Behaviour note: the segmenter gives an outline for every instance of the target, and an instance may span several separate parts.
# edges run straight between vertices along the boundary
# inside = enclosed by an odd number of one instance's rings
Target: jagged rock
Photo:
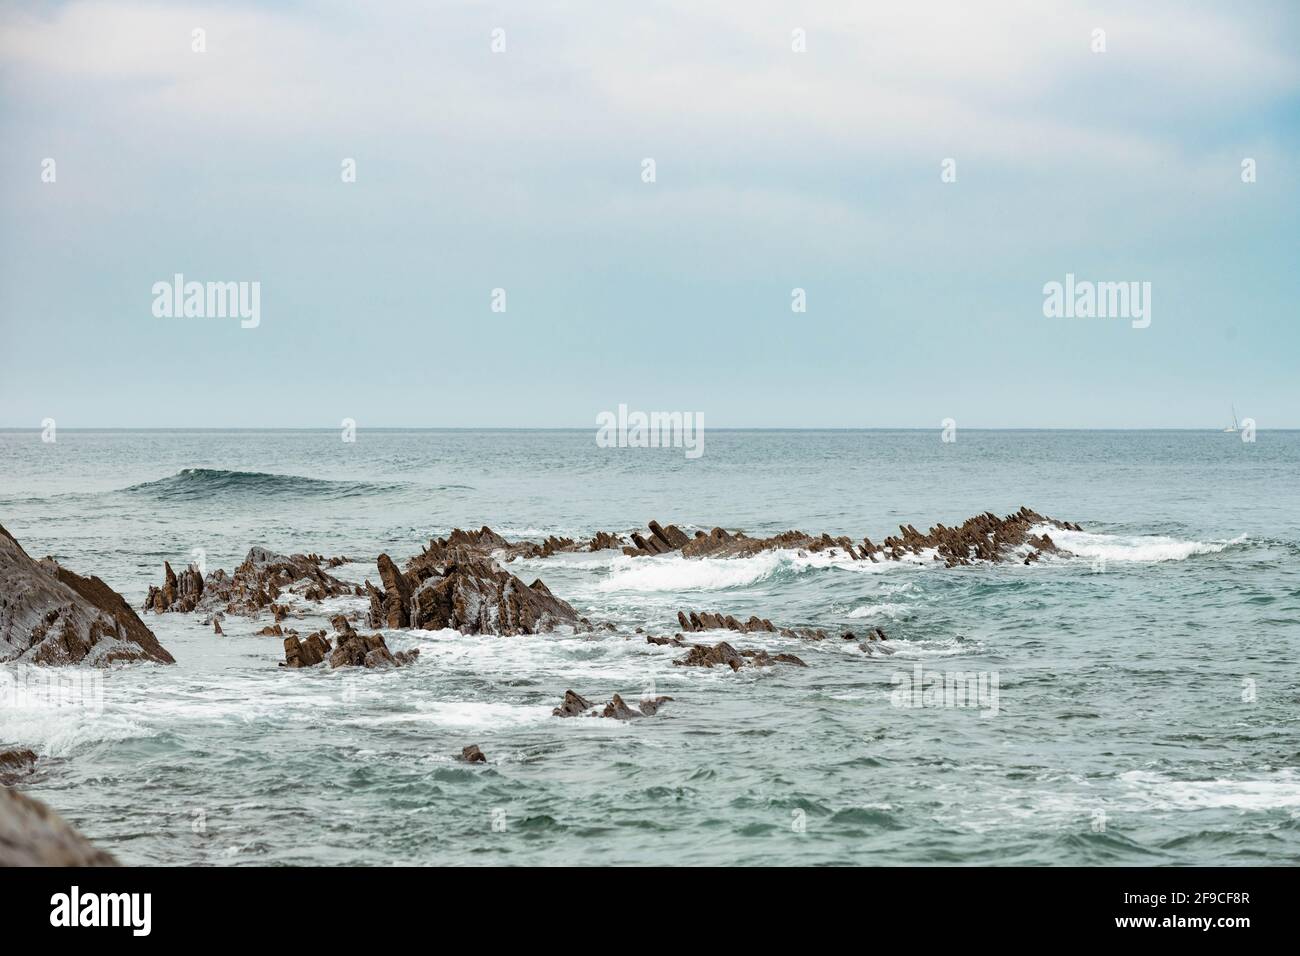
[[[274,603],[286,591],[316,603],[328,597],[362,594],[361,590],[328,574],[322,566],[334,567],[345,562],[341,559],[326,559],[317,554],[285,556],[261,547],[253,547],[231,576],[219,568],[200,580],[194,565],[177,577],[165,562],[165,582],[161,588],[151,587],[145,607],[159,613],[172,611],[218,610],[231,614],[254,616],[263,609],[270,608],[278,621],[289,612],[289,607]]]
[[[114,866],[118,863],[112,855],[97,848],[45,804],[18,791],[0,787],[0,867],[38,866],[46,867],[93,866]]]
[[[81,664],[95,666],[131,661],[175,662],[125,600],[97,577],[82,577],[48,558],[39,562],[32,559],[4,528],[0,526],[0,661],[21,660],[44,665]]]
[[[628,706],[618,694],[614,694],[612,698],[598,714],[594,712],[594,705],[587,699],[571,690],[567,690],[563,702],[551,712],[555,717],[574,717],[583,715],[624,720],[631,720],[646,716],[655,716],[664,703],[671,701],[671,697],[662,696],[652,699],[647,698],[641,702],[639,710]]]
[[[22,748],[16,748],[8,749],[0,748],[0,786],[11,786],[33,771],[38,757],[33,750]]]
[[[215,635],[225,635],[221,627],[219,618],[214,617],[212,621]]]
[[[393,629],[407,628],[410,623],[410,611],[411,589],[404,576],[386,554],[380,554],[377,560],[378,568],[384,589],[383,614],[384,626]]]
[[[742,622],[733,616],[708,612],[678,611],[678,621],[684,632],[724,629],[740,633],[768,632],[781,634],[781,636],[811,641],[825,640],[827,636],[824,630],[813,628],[803,628],[777,627],[769,620],[752,616],[746,621]]]
[[[716,665],[728,666],[735,672],[746,665],[764,667],[779,663],[802,667],[808,666],[795,655],[781,653],[774,655],[765,650],[757,649],[738,651],[727,642],[720,642],[716,645],[690,645],[690,650],[687,655],[674,661],[675,666],[696,666],[711,668]]]
[[[463,748],[460,759],[466,762],[481,762],[486,763],[487,759],[480,749],[478,745],[470,745]]]
[[[572,717],[581,715],[591,710],[594,705],[590,701],[571,690],[566,690],[564,698],[560,706],[553,709],[552,716],[563,717]]]
[[[1030,529],[1039,525],[1050,525],[1068,530],[1081,530],[1078,525],[1043,516],[1023,506],[1019,511],[1000,519],[991,513],[972,517],[956,528],[935,525],[924,535],[911,525],[900,525],[900,535],[886,537],[879,546],[866,537],[856,545],[848,536],[810,535],[796,529],[765,538],[751,538],[742,531],[730,532],[720,527],[688,537],[674,525],[664,528],[652,520],[648,537],[634,532],[632,546],[622,549],[629,556],[647,556],[678,551],[685,557],[747,557],[772,549],[793,549],[814,553],[840,550],[851,560],[899,560],[932,548],[949,567],[980,561],[1004,561],[1013,550],[1026,543],[1041,551],[1056,551],[1057,547],[1046,534],[1039,537],[1030,534]]]
[[[644,716],[640,711],[628,707],[619,694],[614,694],[610,702],[606,704],[600,716],[604,718],[611,718],[621,720],[630,720]]]
[[[291,668],[309,667],[322,663],[331,652],[330,642],[325,638],[323,630],[310,635],[304,643],[294,634],[284,640],[285,658],[284,666]]]
[[[367,583],[371,598],[370,622],[382,611],[385,620],[392,620],[388,613],[393,604],[390,593],[410,592],[406,618],[411,627],[432,630],[451,628],[466,634],[516,635],[547,632],[558,624],[578,625],[583,623],[572,606],[554,596],[539,579],[529,586],[475,548],[441,547],[429,549],[409,562],[403,574],[387,559],[390,579],[384,592]],[[491,531],[485,528],[479,535],[480,539]]]
[[[194,610],[201,599],[204,586],[203,578],[197,566],[191,563],[179,577],[175,574],[169,562],[164,561],[164,583],[162,587],[150,587],[144,606],[146,610],[152,610],[156,613],[171,611],[188,613]]]
[[[643,716],[655,716],[662,705],[667,702],[673,701],[673,697],[664,696],[660,696],[652,699],[648,698],[643,698],[639,703],[639,708]]]

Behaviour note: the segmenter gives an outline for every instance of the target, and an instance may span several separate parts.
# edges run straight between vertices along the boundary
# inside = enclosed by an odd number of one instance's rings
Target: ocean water
[[[145,616],[178,664],[119,667],[102,675],[102,694],[40,694],[51,676],[8,664],[4,673],[29,691],[0,701],[0,743],[32,746],[44,759],[29,788],[127,864],[1247,864],[1300,862],[1300,432],[1260,432],[1254,444],[1215,432],[961,431],[950,445],[935,431],[708,431],[703,458],[688,461],[680,449],[601,449],[585,431],[361,431],[350,445],[335,431],[62,431],[51,445],[33,431],[0,432],[0,520],[35,557],[52,554],[80,573],[100,575],[138,607],[167,559],[179,569],[201,548],[207,567],[233,569],[252,545],[351,557],[340,577],[377,580],[374,558],[385,551],[401,564],[434,534],[486,524],[510,538],[641,529],[648,520],[767,533],[793,528],[879,540],[905,522],[921,528],[1021,506],[1084,525],[1085,533],[1052,532],[1076,556],[972,568],[861,563],[784,551],[742,560],[629,559],[609,551],[510,564],[616,631],[507,638],[386,631],[390,646],[422,650],[416,666],[385,672],[280,669],[281,640],[253,635],[265,622],[228,618],[221,638],[188,615]],[[635,629],[670,635],[681,607],[843,631],[883,626],[897,653],[876,659],[841,639],[812,644],[770,635],[726,635],[736,645],[797,653],[809,667],[732,671],[674,667],[678,649],[648,645]],[[631,722],[550,717],[567,687],[595,700],[653,692],[675,698],[657,717]],[[918,665],[922,675],[984,674],[986,696],[974,706],[899,706]],[[490,763],[467,766],[454,758],[468,743],[480,744]],[[326,604],[334,612],[365,605],[347,597]]]

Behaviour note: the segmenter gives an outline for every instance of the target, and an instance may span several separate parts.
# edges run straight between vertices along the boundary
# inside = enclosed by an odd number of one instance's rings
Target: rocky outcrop
[[[561,624],[585,625],[571,605],[555,597],[540,579],[526,585],[477,548],[444,547],[436,543],[408,563],[405,573],[399,571],[386,554],[378,559],[385,586],[382,591],[366,581],[366,588],[371,600],[369,622],[374,627],[411,627],[429,630],[451,628],[466,634],[518,635],[544,633]],[[475,534],[489,533],[489,528]]]
[[[81,577],[48,557],[38,562],[30,557],[7,530],[0,526],[0,662],[18,660],[45,665],[78,664],[100,666],[131,661],[175,662],[123,598],[97,577]]]
[[[900,535],[887,537],[879,545],[866,538],[856,544],[849,536],[811,535],[795,530],[764,538],[753,538],[740,531],[730,532],[717,526],[709,532],[697,531],[691,538],[674,525],[663,527],[653,520],[649,524],[649,535],[634,533],[632,546],[624,547],[624,554],[637,557],[679,552],[686,557],[746,557],[773,549],[841,553],[850,560],[900,560],[933,549],[935,558],[950,567],[982,561],[995,562],[1006,560],[1021,546],[1028,545],[1036,553],[1058,550],[1048,535],[1036,536],[1030,533],[1035,526],[1048,525],[1068,530],[1082,530],[1078,525],[1043,516],[1023,506],[1019,511],[1003,518],[987,513],[970,518],[955,528],[937,524],[923,534],[911,525],[900,525]]]
[[[14,790],[0,787],[0,867],[36,866],[53,867],[84,866],[115,866],[117,862],[111,855],[97,848],[45,804]]]
[[[600,711],[588,699],[568,689],[561,704],[552,710],[552,715],[558,717],[570,717],[585,716],[629,720],[656,715],[664,703],[672,701],[671,697],[661,696],[652,699],[648,698],[641,701],[638,709],[628,706],[619,694],[614,694],[609,702]]]
[[[419,649],[391,652],[382,635],[364,635],[357,633],[345,616],[337,615],[330,622],[337,632],[335,644],[331,644],[324,631],[313,632],[304,642],[294,632],[284,639],[285,659],[281,666],[289,668],[312,667],[327,661],[331,668],[350,666],[370,668],[396,667],[413,663],[419,657]]]
[[[449,552],[457,550],[471,550],[507,563],[519,558],[547,558],[559,553],[591,552],[622,547],[624,542],[620,535],[601,531],[589,539],[576,539],[551,535],[539,542],[526,540],[511,542],[486,525],[476,531],[453,530],[446,538],[433,538],[420,556],[407,565],[408,576],[420,563],[439,564],[445,561]]]
[[[32,750],[23,748],[0,748],[0,786],[12,786],[28,775],[34,770],[37,759],[37,755]]]
[[[478,762],[487,763],[487,758],[482,752],[478,745],[470,745],[463,748],[460,757],[461,761],[472,763]]]
[[[690,648],[687,655],[674,661],[676,666],[695,666],[709,668],[716,666],[728,666],[735,672],[746,666],[765,667],[780,663],[801,667],[807,666],[801,659],[794,655],[780,653],[774,655],[765,650],[755,649],[740,651],[725,641],[715,645],[699,644],[684,645]]]
[[[297,595],[308,601],[319,602],[328,597],[363,594],[361,589],[335,578],[324,570],[346,562],[346,558],[324,558],[317,554],[283,555],[261,547],[253,547],[232,575],[219,568],[202,578],[193,564],[178,576],[165,561],[164,582],[161,587],[151,587],[144,608],[159,613],[169,612],[212,611],[254,617],[264,609],[271,608],[278,621],[288,609],[275,603],[285,592]]]
[[[169,562],[164,561],[164,583],[162,587],[150,587],[144,606],[146,610],[152,610],[156,613],[171,612],[192,612],[197,607],[202,596],[204,584],[202,575],[197,565],[191,564],[178,577],[174,572]]]
[[[752,616],[746,621],[742,622],[733,616],[708,612],[678,611],[678,623],[684,632],[690,633],[708,630],[729,630],[741,633],[767,632],[779,634],[784,637],[813,641],[825,640],[827,636],[824,630],[813,628],[804,628],[778,627],[769,620]]]

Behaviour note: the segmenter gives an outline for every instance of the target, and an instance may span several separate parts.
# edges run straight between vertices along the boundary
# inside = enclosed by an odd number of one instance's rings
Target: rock
[[[687,655],[674,661],[676,666],[696,666],[711,668],[716,665],[727,666],[736,671],[747,665],[765,667],[779,663],[802,667],[808,666],[796,655],[784,654],[771,655],[767,650],[757,649],[738,651],[727,642],[721,642],[716,645],[690,645],[690,650]]]
[[[463,761],[472,763],[477,762],[487,763],[487,759],[480,749],[478,745],[470,745],[463,748],[460,757]]]
[[[564,698],[560,706],[553,709],[552,716],[563,717],[572,717],[581,715],[591,710],[594,705],[588,700],[571,690],[566,690]]]
[[[43,665],[80,664],[99,667],[129,661],[175,662],[150,630],[122,598],[97,577],[82,577],[49,558],[39,562],[33,560],[4,528],[0,526],[0,662],[20,660]]]
[[[169,563],[164,561],[164,584],[161,588],[150,587],[144,606],[146,610],[153,610],[156,614],[169,611],[182,612],[192,612],[201,600],[204,584],[202,576],[197,566],[191,563],[178,578]]]
[[[621,720],[630,720],[644,716],[640,711],[628,707],[619,694],[614,694],[611,701],[606,705],[600,716],[606,718],[611,718]]]
[[[193,565],[178,578],[165,562],[164,586],[151,588],[145,606],[159,613],[175,611],[214,610],[245,616],[254,616],[269,606],[278,621],[289,613],[287,605],[276,605],[275,601],[286,591],[315,603],[327,598],[358,593],[358,589],[328,574],[321,565],[332,567],[344,562],[339,559],[326,559],[317,554],[285,556],[261,547],[253,547],[232,576],[219,568],[200,580],[197,569]]]
[[[696,666],[710,668],[716,665],[728,666],[734,671],[739,670],[745,663],[744,659],[734,647],[726,642],[720,642],[715,645],[693,645],[685,657],[675,660],[674,664],[681,666]]]
[[[95,847],[57,814],[43,803],[14,790],[0,787],[0,867],[36,866],[49,867],[90,866],[114,866],[118,863],[111,855]]]
[[[594,712],[594,705],[587,699],[571,690],[567,690],[563,701],[559,707],[554,708],[552,714],[557,717],[574,717],[584,715],[622,720],[630,720],[657,714],[662,705],[674,698],[662,696],[652,699],[647,698],[642,701],[640,710],[628,706],[619,694],[614,694],[612,698],[598,714]]]
[[[0,786],[12,786],[33,771],[38,757],[33,750],[22,748],[4,749],[0,747]]]
[[[580,618],[572,606],[557,598],[539,581],[530,586],[505,570],[492,559],[472,551],[452,550],[445,555],[444,563],[434,567],[423,565],[419,570],[427,573],[414,589],[411,599],[410,626],[430,630],[451,628],[466,634],[492,634],[503,635],[534,634],[548,631],[558,624],[578,625]]]
[[[224,635],[223,631],[220,624],[220,619],[214,617],[212,621],[215,635]]]
[[[639,708],[644,716],[655,716],[660,708],[664,703],[672,701],[673,697],[664,696],[660,696],[652,699],[648,698],[643,698],[639,703]]]
[[[410,611],[411,589],[403,574],[386,554],[380,554],[377,560],[379,572],[384,589],[383,608],[383,617],[386,627],[393,629],[408,628],[410,621]]]
[[[640,557],[679,551],[684,557],[748,557],[772,549],[799,550],[812,553],[841,553],[849,560],[902,560],[928,549],[936,550],[936,558],[951,567],[976,561],[1000,562],[1022,544],[1028,543],[1037,550],[1050,552],[1058,549],[1048,535],[1034,536],[1029,533],[1034,526],[1049,525],[1069,530],[1080,530],[1078,525],[1043,516],[1023,506],[1019,511],[1000,519],[989,512],[970,518],[954,529],[937,524],[926,533],[921,533],[912,525],[900,525],[898,536],[888,536],[879,546],[866,537],[856,544],[848,536],[810,535],[798,530],[787,531],[767,538],[751,538],[742,531],[731,532],[719,527],[688,537],[673,524],[665,528],[653,521],[649,524],[650,535],[632,534],[632,546],[622,548],[625,554]]]
[[[287,637],[284,642],[285,654],[284,667],[297,668],[314,666],[323,662],[331,652],[330,644],[322,631],[311,634],[304,643],[295,635]]]
[[[283,630],[279,624],[274,624],[262,628],[257,633],[258,636],[283,636]]]
[[[827,635],[823,630],[815,628],[805,628],[776,627],[770,620],[752,616],[746,621],[742,622],[733,616],[708,612],[678,611],[678,621],[685,632],[694,632],[723,629],[743,633],[769,632],[778,633],[782,636],[812,641],[826,640]]]

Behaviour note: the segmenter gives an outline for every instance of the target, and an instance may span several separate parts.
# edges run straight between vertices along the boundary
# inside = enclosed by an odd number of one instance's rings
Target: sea
[[[221,637],[197,615],[140,613],[177,662],[94,671],[0,665],[0,744],[32,747],[41,760],[25,787],[124,863],[146,865],[1227,865],[1300,863],[1300,432],[1165,431],[961,430],[946,441],[939,430],[710,430],[698,459],[677,448],[599,448],[592,430],[360,430],[347,442],[340,430],[122,431],[0,431],[0,521],[30,553],[102,578],[137,608],[168,562],[234,570],[252,546],[349,558],[335,573],[349,582],[377,581],[380,552],[403,564],[434,536],[486,525],[510,539],[643,530],[651,518],[692,532],[719,526],[760,536],[789,529],[869,538],[1027,507],[1084,528],[1049,533],[1068,554],[954,569],[930,560],[877,563],[790,549],[743,559],[636,558],[605,550],[507,564],[526,583],[538,578],[600,628],[590,632],[507,637],[386,630],[390,648],[420,650],[417,664],[395,670],[281,668],[282,640],[255,633],[270,621],[227,617]],[[711,611],[827,631],[822,643],[768,634],[708,634],[706,639],[797,655],[808,665],[728,670],[676,666],[682,650],[644,640],[678,631],[677,610]],[[551,716],[568,688],[596,701],[671,696],[656,716],[631,721]],[[331,598],[295,627],[325,626],[326,614],[365,610],[364,598]],[[870,656],[858,645],[877,626],[895,653]],[[487,763],[457,759],[473,743]]]

